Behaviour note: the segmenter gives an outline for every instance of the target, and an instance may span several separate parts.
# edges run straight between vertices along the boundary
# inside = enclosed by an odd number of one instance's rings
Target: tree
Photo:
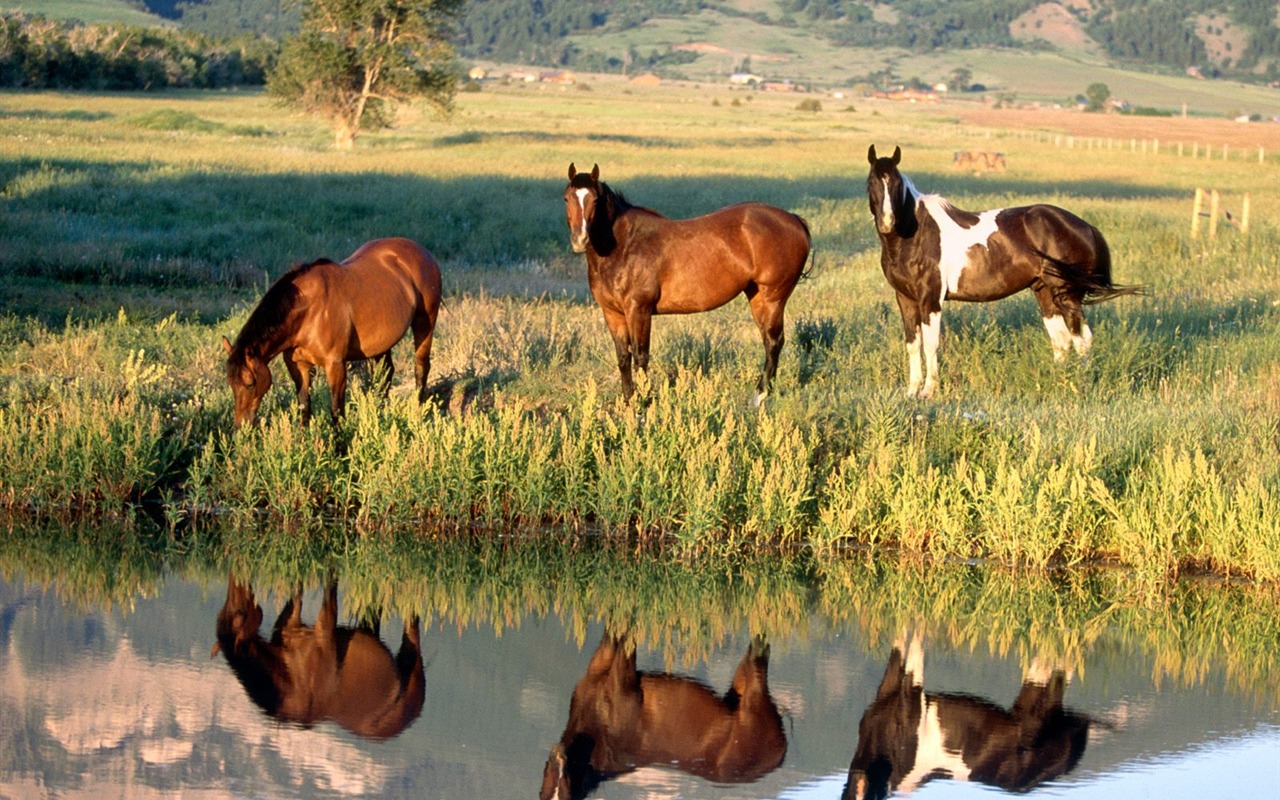
[[[1104,110],[1111,95],[1110,91],[1106,84],[1098,82],[1088,86],[1085,95],[1087,102],[1085,110],[1094,112]]]
[[[277,65],[268,78],[268,91],[286,103],[326,118],[334,126],[338,148],[349,149],[360,132],[390,127],[397,103],[421,97],[443,113],[451,111],[457,80],[451,36],[453,25],[466,0],[310,0],[303,13],[301,32],[284,43]]]
[[[948,82],[948,87],[951,91],[958,92],[964,92],[969,91],[973,75],[970,69],[962,66],[952,70],[951,76]]]

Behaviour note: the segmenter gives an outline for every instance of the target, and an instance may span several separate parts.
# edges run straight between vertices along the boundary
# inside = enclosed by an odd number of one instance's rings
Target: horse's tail
[[[1086,305],[1104,302],[1121,296],[1146,294],[1146,287],[1141,285],[1117,285],[1112,282],[1111,273],[1112,261],[1109,247],[1101,232],[1095,227],[1089,226],[1094,238],[1095,256],[1092,270],[1082,264],[1064,261],[1042,251],[1036,251],[1039,256],[1052,265],[1045,270],[1056,276],[1075,292],[1081,295],[1081,302]]]
[[[808,261],[808,266],[802,268],[797,283],[802,282],[810,278],[816,266],[816,253],[812,245],[812,233],[809,224],[803,217],[793,214],[795,218],[800,224],[809,243]]]

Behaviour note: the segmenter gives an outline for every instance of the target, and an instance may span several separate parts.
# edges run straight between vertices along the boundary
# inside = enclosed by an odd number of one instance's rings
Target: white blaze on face
[[[579,204],[580,216],[581,220],[580,227],[579,236],[584,239],[587,237],[587,217],[585,209],[585,199],[590,192],[588,188],[579,188],[575,193]]]
[[[922,693],[922,706],[920,722],[917,731],[917,747],[913,767],[903,778],[896,788],[896,793],[903,795],[911,794],[928,777],[940,773],[958,781],[968,781],[970,772],[960,753],[945,747],[944,732],[940,723],[938,704]]]
[[[969,250],[975,246],[987,247],[991,236],[997,232],[996,216],[1004,209],[994,209],[980,212],[977,224],[970,228],[961,227],[947,214],[948,202],[938,195],[926,195],[919,198],[939,228],[940,236],[940,257],[939,266],[942,276],[944,299],[947,292],[957,292],[961,274],[969,263]]]
[[[895,221],[892,198],[887,177],[881,177],[882,187],[881,232],[889,232],[894,226]]]

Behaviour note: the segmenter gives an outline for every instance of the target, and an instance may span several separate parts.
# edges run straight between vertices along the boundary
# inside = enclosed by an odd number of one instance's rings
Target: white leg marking
[[[1054,672],[1052,664],[1038,657],[1035,657],[1026,672],[1024,678],[1024,683],[1028,683],[1039,686],[1047,686]]]
[[[751,407],[753,410],[761,408],[769,393],[766,391],[758,391],[753,397],[751,403]]]
[[[923,686],[924,655],[923,634],[911,634],[906,655],[905,671],[911,676],[912,685],[918,687]]]
[[[1060,362],[1065,359],[1072,345],[1072,336],[1063,317],[1058,315],[1043,318],[1044,325],[1050,338],[1055,362]]]
[[[930,397],[936,389],[938,381],[937,377],[938,369],[938,351],[940,336],[940,312],[932,312],[922,327],[922,335],[925,366],[925,382],[920,395],[923,399]]]
[[[909,382],[906,394],[909,399],[917,396],[922,382],[922,367],[921,360],[922,334],[918,327],[914,340],[906,344],[909,363]]]
[[[1092,334],[1091,330],[1087,324],[1082,322],[1080,336],[1073,336],[1073,344],[1075,351],[1082,359],[1086,358],[1091,347],[1092,339]]]

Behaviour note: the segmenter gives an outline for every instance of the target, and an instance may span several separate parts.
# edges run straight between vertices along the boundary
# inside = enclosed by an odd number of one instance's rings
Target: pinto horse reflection
[[[668,765],[716,783],[743,783],[757,780],[781,764],[787,747],[781,718],[767,687],[768,645],[760,638],[753,641],[737,668],[729,691],[722,698],[702,683],[691,678],[637,671],[633,644],[624,637],[605,635],[593,654],[585,674],[573,690],[568,723],[559,742],[552,749],[545,767],[540,800],[582,800],[601,782],[650,764]]]
[[[905,658],[901,644],[894,647],[876,697],[861,719],[857,746],[843,796],[846,800],[888,797],[893,791],[906,795],[935,777],[975,782],[1021,794],[1073,770],[1085,750],[1091,719],[1062,707],[1066,678],[1061,670],[1038,670],[1025,677],[1020,693],[1008,711],[987,700],[967,695],[926,692],[923,687],[923,648],[919,639],[912,639]]]
[[[327,719],[364,738],[385,739],[398,735],[420,715],[424,700],[424,670],[420,647],[419,619],[408,618],[398,654],[394,657],[371,626],[349,627],[337,625],[337,581],[327,582],[321,607],[314,627],[301,622],[302,592],[298,591],[284,606],[268,640],[259,633],[264,614],[250,587],[229,577],[225,603],[217,617],[217,639],[210,656],[221,651],[251,699],[272,718],[308,727]]]

